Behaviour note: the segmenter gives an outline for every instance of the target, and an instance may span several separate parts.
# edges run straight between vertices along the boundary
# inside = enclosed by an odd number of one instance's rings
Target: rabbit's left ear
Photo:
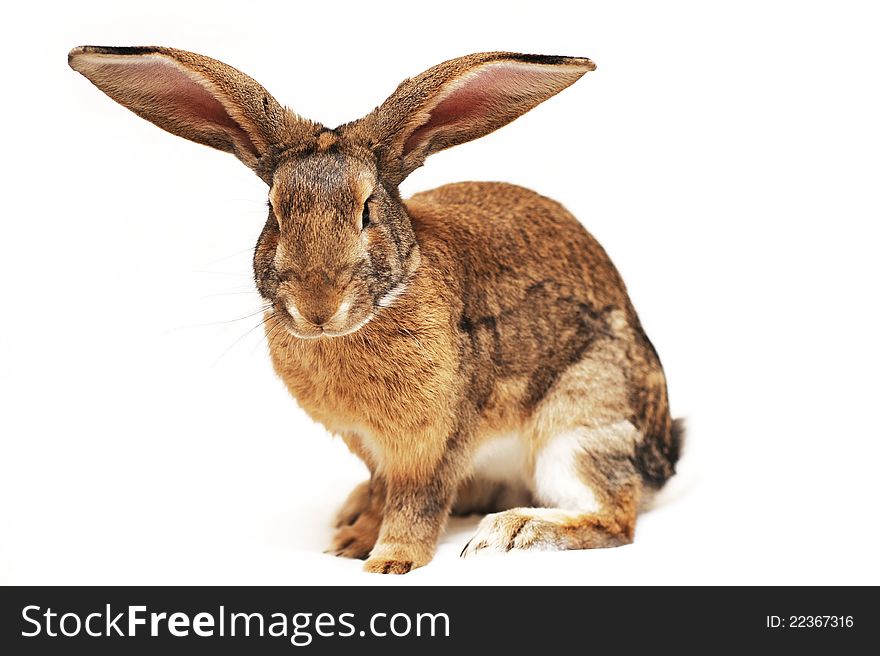
[[[445,62],[403,82],[383,104],[363,119],[341,128],[368,140],[373,147],[386,177],[399,184],[409,173],[421,166],[428,155],[483,136],[505,125],[572,84],[587,72],[595,69],[593,62],[585,58],[532,55],[502,52],[491,52],[471,55]]]
[[[219,61],[192,52],[160,47],[110,47],[84,46],[73,49],[68,56],[69,65],[82,74],[113,99],[147,120],[178,136],[234,154],[250,168],[258,170],[260,160],[272,146],[292,137],[291,133],[307,122],[286,111],[260,84],[241,72]]]

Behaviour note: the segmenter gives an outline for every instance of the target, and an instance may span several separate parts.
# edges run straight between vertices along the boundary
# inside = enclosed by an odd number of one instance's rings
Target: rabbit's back
[[[488,312],[495,305],[500,308],[517,302],[525,292],[532,300],[539,289],[550,286],[595,308],[629,306],[629,301],[621,278],[602,247],[562,205],[531,190],[511,184],[491,182],[466,182],[447,185],[413,196],[407,203],[417,235],[424,241],[440,239],[454,249],[460,265],[458,269],[465,291],[473,291],[476,296],[466,300],[479,313],[482,300]]]
[[[619,274],[602,247],[562,205],[527,189],[506,183],[468,182],[448,185],[416,195],[406,202],[424,258],[433,267],[453,302],[450,318],[457,326],[460,369],[469,385],[481,436],[528,432],[539,447],[542,434],[552,435],[560,424],[629,421],[641,436],[633,455],[644,481],[657,488],[672,474],[678,448],[667,406],[666,383],[660,362],[638,319]],[[577,396],[577,408],[566,402],[568,396]]]

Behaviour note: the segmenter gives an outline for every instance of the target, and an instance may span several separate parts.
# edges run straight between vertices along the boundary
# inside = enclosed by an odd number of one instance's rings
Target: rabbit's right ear
[[[403,82],[383,104],[366,117],[342,128],[368,143],[376,154],[385,176],[397,184],[422,164],[427,156],[443,149],[481,137],[505,125],[572,84],[587,72],[595,69],[593,62],[586,58],[534,55],[506,52],[489,52],[474,54],[445,62]]]
[[[314,125],[285,110],[260,84],[241,72],[219,61],[187,51],[158,47],[110,47],[84,46],[73,49],[68,56],[68,63],[113,99],[137,114],[169,132],[193,141],[235,154],[243,163],[260,173],[260,162],[273,146],[296,138],[297,131]]]

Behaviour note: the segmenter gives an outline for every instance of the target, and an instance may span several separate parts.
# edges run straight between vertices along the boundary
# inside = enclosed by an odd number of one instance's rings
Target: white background
[[[0,580],[7,583],[232,584],[600,583],[605,584],[880,583],[877,561],[878,383],[878,159],[880,155],[877,12],[869,2],[463,2],[383,4],[373,0],[359,3],[225,2],[15,4],[5,10],[2,31],[3,206],[0,218]],[[450,57],[491,49],[590,56],[599,69],[530,114],[486,139],[437,155],[403,184],[404,194],[458,180],[504,180],[526,185],[565,203],[603,243],[622,272],[641,317],[666,366],[674,412],[691,422],[686,454],[657,509],[641,517],[634,546],[602,551],[457,558],[477,519],[452,521],[432,564],[403,578],[362,574],[360,562],[325,556],[332,513],[366,472],[342,444],[306,418],[271,371],[256,316],[235,320],[258,309],[248,258],[266,216],[264,184],[232,157],[168,135],[114,103],[66,65],[66,52],[79,44],[176,46],[217,57],[249,73],[299,113],[333,126],[365,114],[405,78]]]

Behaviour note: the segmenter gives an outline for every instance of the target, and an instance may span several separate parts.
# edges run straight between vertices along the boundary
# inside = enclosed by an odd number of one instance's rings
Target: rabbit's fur
[[[372,478],[354,490],[340,513],[332,553],[366,559],[367,571],[401,574],[430,561],[449,512],[490,512],[462,554],[517,549],[578,549],[631,543],[638,509],[674,472],[683,431],[669,416],[664,370],[631,305],[621,278],[603,249],[561,205],[526,189],[502,183],[457,183],[401,200],[396,186],[431,153],[490,133],[565,88],[594,67],[588,59],[485,52],[446,62],[404,82],[381,106],[362,119],[331,130],[282,108],[259,84],[233,68],[203,56],[172,49],[83,47],[71,51],[69,63],[114,99],[168,131],[235,154],[269,185],[270,212],[253,257],[257,289],[272,305],[265,322],[273,365],[305,412],[342,438],[369,468]]]

